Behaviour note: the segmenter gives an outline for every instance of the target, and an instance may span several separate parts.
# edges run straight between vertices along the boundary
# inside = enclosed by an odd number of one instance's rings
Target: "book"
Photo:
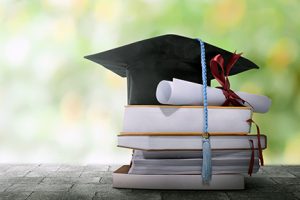
[[[147,135],[141,136],[135,136],[123,134],[118,136],[118,146],[128,148],[142,150],[202,150],[202,136],[185,136],[184,134],[181,136],[145,136]],[[240,136],[210,136],[211,149],[216,150],[232,150],[237,149],[242,150],[246,150],[253,149],[249,140],[253,140],[253,148],[258,150],[258,140],[257,135],[244,135]],[[260,140],[262,149],[265,149],[267,146],[267,139],[265,135],[261,135]]]
[[[128,173],[131,174],[135,174],[154,175],[160,175],[183,174],[181,175],[188,174],[201,174],[202,170],[202,164],[198,165],[200,166],[149,166],[145,167],[132,165]],[[249,166],[243,165],[245,166],[217,166],[213,164],[212,170],[212,174],[229,174],[236,173],[247,174],[249,169]],[[252,170],[252,174],[258,172],[259,168],[258,159],[256,159]],[[250,158],[248,161],[249,162]]]
[[[228,174],[212,175],[212,179],[209,184],[203,184],[201,175],[146,175],[132,174],[128,174],[129,169],[129,165],[125,165],[113,172],[113,188],[122,188],[145,189],[154,189],[185,190],[239,190],[244,189],[244,176],[241,174]]]
[[[202,156],[199,158],[166,158],[154,159],[144,158],[144,157],[140,150],[135,150],[132,157],[132,161],[130,169],[128,173],[131,174],[195,174],[201,174],[202,164]],[[212,174],[237,173],[246,173],[248,172],[251,155],[251,151],[242,150],[242,153],[238,154],[238,153],[227,152],[224,149],[224,153],[220,153],[222,151],[212,152]],[[259,167],[259,163],[257,151],[254,157],[253,170],[254,173],[258,171]],[[179,155],[185,151],[177,151]],[[239,152],[236,149],[235,152]],[[166,152],[171,152],[170,150]]]
[[[131,134],[154,133],[165,133],[180,134],[184,133],[189,134],[201,134],[203,130],[203,106],[167,106],[159,105],[161,106],[151,105],[131,105],[125,107],[123,127],[121,134],[124,133]],[[209,106],[208,109],[208,132],[211,134],[217,133],[222,134],[230,133],[231,134],[245,134],[250,132],[251,124],[246,121],[252,118],[252,110],[248,107],[231,107]]]
[[[132,164],[137,167],[158,167],[156,168],[165,167],[174,167],[195,166],[197,167],[202,166],[202,161],[204,161],[200,158],[182,159],[145,159],[135,158],[132,160]],[[214,167],[217,166],[249,166],[250,156],[247,158],[216,158],[212,157],[212,164]],[[258,164],[258,158],[256,158],[257,162]]]
[[[150,151],[134,150],[134,157],[136,158],[151,159],[177,159],[198,158],[202,158],[202,152],[201,150],[193,151],[178,151],[174,150],[170,151]],[[212,153],[212,157],[217,158],[248,158],[250,157],[252,152],[249,150],[213,150]],[[258,156],[258,153],[256,149],[255,154],[255,156]]]

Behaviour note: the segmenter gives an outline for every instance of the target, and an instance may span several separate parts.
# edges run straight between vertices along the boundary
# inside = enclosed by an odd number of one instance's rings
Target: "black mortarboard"
[[[160,104],[157,100],[155,95],[158,83],[163,80],[171,80],[174,78],[185,80],[197,83],[202,83],[200,51],[199,42],[195,39],[193,39],[176,35],[163,35],[133,43],[103,52],[87,56],[84,57],[97,63],[123,77],[127,77],[128,99],[128,105],[145,105]],[[207,74],[208,85],[210,85],[210,81],[213,77],[210,71],[209,63],[212,58],[218,54],[222,55],[226,63],[232,55],[232,53],[207,43],[205,43]],[[246,58],[240,57],[232,69],[229,75],[233,75],[254,68],[258,68],[258,66]]]

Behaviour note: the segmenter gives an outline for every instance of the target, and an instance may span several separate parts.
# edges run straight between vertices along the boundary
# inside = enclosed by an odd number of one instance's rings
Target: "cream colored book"
[[[128,148],[142,150],[202,150],[202,136],[187,136],[184,134],[180,135],[174,136],[168,136],[160,135],[156,136],[150,135],[137,136],[127,135],[118,135],[118,146]],[[210,136],[211,149],[216,150],[232,150],[236,149],[243,150],[248,150],[252,149],[251,140],[253,141],[254,149],[258,149],[258,139],[257,135],[251,135],[231,136]],[[260,135],[260,141],[262,149],[267,148],[267,139],[265,135]]]
[[[195,151],[178,151],[174,150],[170,151],[148,151],[134,150],[133,156],[134,158],[149,159],[183,159],[198,158],[202,158],[203,154],[201,150]],[[212,157],[217,158],[227,159],[228,158],[248,158],[252,155],[252,151],[250,150],[215,150],[211,152]],[[259,151],[255,150],[254,154],[257,158],[258,154],[258,152]]]

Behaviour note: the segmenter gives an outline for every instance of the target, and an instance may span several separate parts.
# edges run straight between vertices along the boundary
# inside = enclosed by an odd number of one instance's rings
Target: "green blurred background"
[[[126,80],[121,78],[96,64],[84,59],[84,55],[95,53],[139,40],[168,33],[173,33],[201,39],[231,51],[241,52],[260,66],[260,70],[254,70],[231,77],[232,89],[267,95],[273,100],[270,112],[266,114],[255,114],[254,118],[259,124],[263,133],[268,136],[268,148],[265,152],[266,164],[300,164],[300,67],[299,45],[300,39],[300,4],[298,0],[249,1],[241,0],[206,0],[202,1],[190,0],[185,1],[175,0],[114,1],[50,0],[40,1],[36,0],[28,1],[1,0],[0,5],[0,52],[0,162],[29,162],[102,163],[129,163],[131,150],[116,148],[116,137],[122,126],[123,107],[126,103]]]

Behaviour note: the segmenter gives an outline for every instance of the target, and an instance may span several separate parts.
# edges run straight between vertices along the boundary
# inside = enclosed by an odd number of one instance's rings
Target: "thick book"
[[[123,127],[122,133],[138,134],[145,133],[160,133],[162,132],[175,134],[178,133],[190,133],[199,134],[203,132],[203,106],[168,106],[162,105],[158,106],[154,105],[131,105],[125,107]],[[251,125],[246,121],[252,118],[252,110],[248,107],[235,107],[213,106],[208,106],[208,132],[212,134],[216,133],[223,134],[229,133],[232,134],[241,134],[250,132]]]
[[[240,174],[228,174],[212,175],[212,181],[208,184],[203,184],[201,175],[146,175],[132,174],[128,174],[129,169],[129,165],[125,165],[113,172],[113,188],[121,188],[144,189],[157,189],[180,190],[239,190],[244,189],[244,176]]]
[[[145,151],[135,150],[132,159],[131,168],[130,166],[129,174],[193,174],[201,174],[202,161],[202,156],[198,158],[160,158],[152,159],[146,158],[140,153]],[[238,150],[234,153],[230,151],[228,153],[225,149],[224,153],[212,151],[212,174],[238,173],[246,173],[248,172],[251,155],[251,151],[242,150],[242,153],[238,153],[237,154]],[[259,163],[257,151],[254,156],[253,171],[254,173],[258,171],[259,167]],[[175,151],[180,155],[182,151]],[[171,152],[170,150],[166,152]],[[163,152],[164,151],[158,151]]]
[[[128,174],[149,174],[147,175],[156,174],[201,174],[202,170],[202,159],[155,159],[149,160],[147,159],[143,160],[140,159],[136,160],[132,160],[131,167]],[[242,173],[247,174],[249,169],[250,157],[243,159],[218,159],[212,158],[212,174],[223,174],[238,173]],[[252,173],[256,173],[259,169],[259,161],[257,157],[254,160]]]
[[[151,135],[135,136],[123,134],[118,136],[118,146],[128,148],[140,150],[202,150],[202,136],[187,136],[183,134],[180,136],[155,136]],[[252,144],[249,140],[253,140],[253,148],[258,150],[258,139],[257,135],[247,135],[231,136],[227,135],[225,136],[210,136],[211,149],[216,150],[232,150],[236,149],[243,150],[252,150]],[[260,135],[260,141],[262,149],[265,149],[267,146],[267,139],[265,135]]]
[[[197,166],[150,166],[144,167],[132,165],[128,173],[130,174],[134,174],[155,175],[169,175],[176,174],[178,175],[183,174],[181,175],[192,174],[197,175],[201,174],[202,170],[202,164],[201,164]],[[246,165],[242,166],[216,166],[213,162],[212,170],[212,174],[230,174],[234,173],[247,174],[249,169],[248,163],[247,167]],[[256,159],[253,166],[252,173],[257,173],[259,169],[258,159]],[[249,163],[250,162],[250,158],[248,162]]]

